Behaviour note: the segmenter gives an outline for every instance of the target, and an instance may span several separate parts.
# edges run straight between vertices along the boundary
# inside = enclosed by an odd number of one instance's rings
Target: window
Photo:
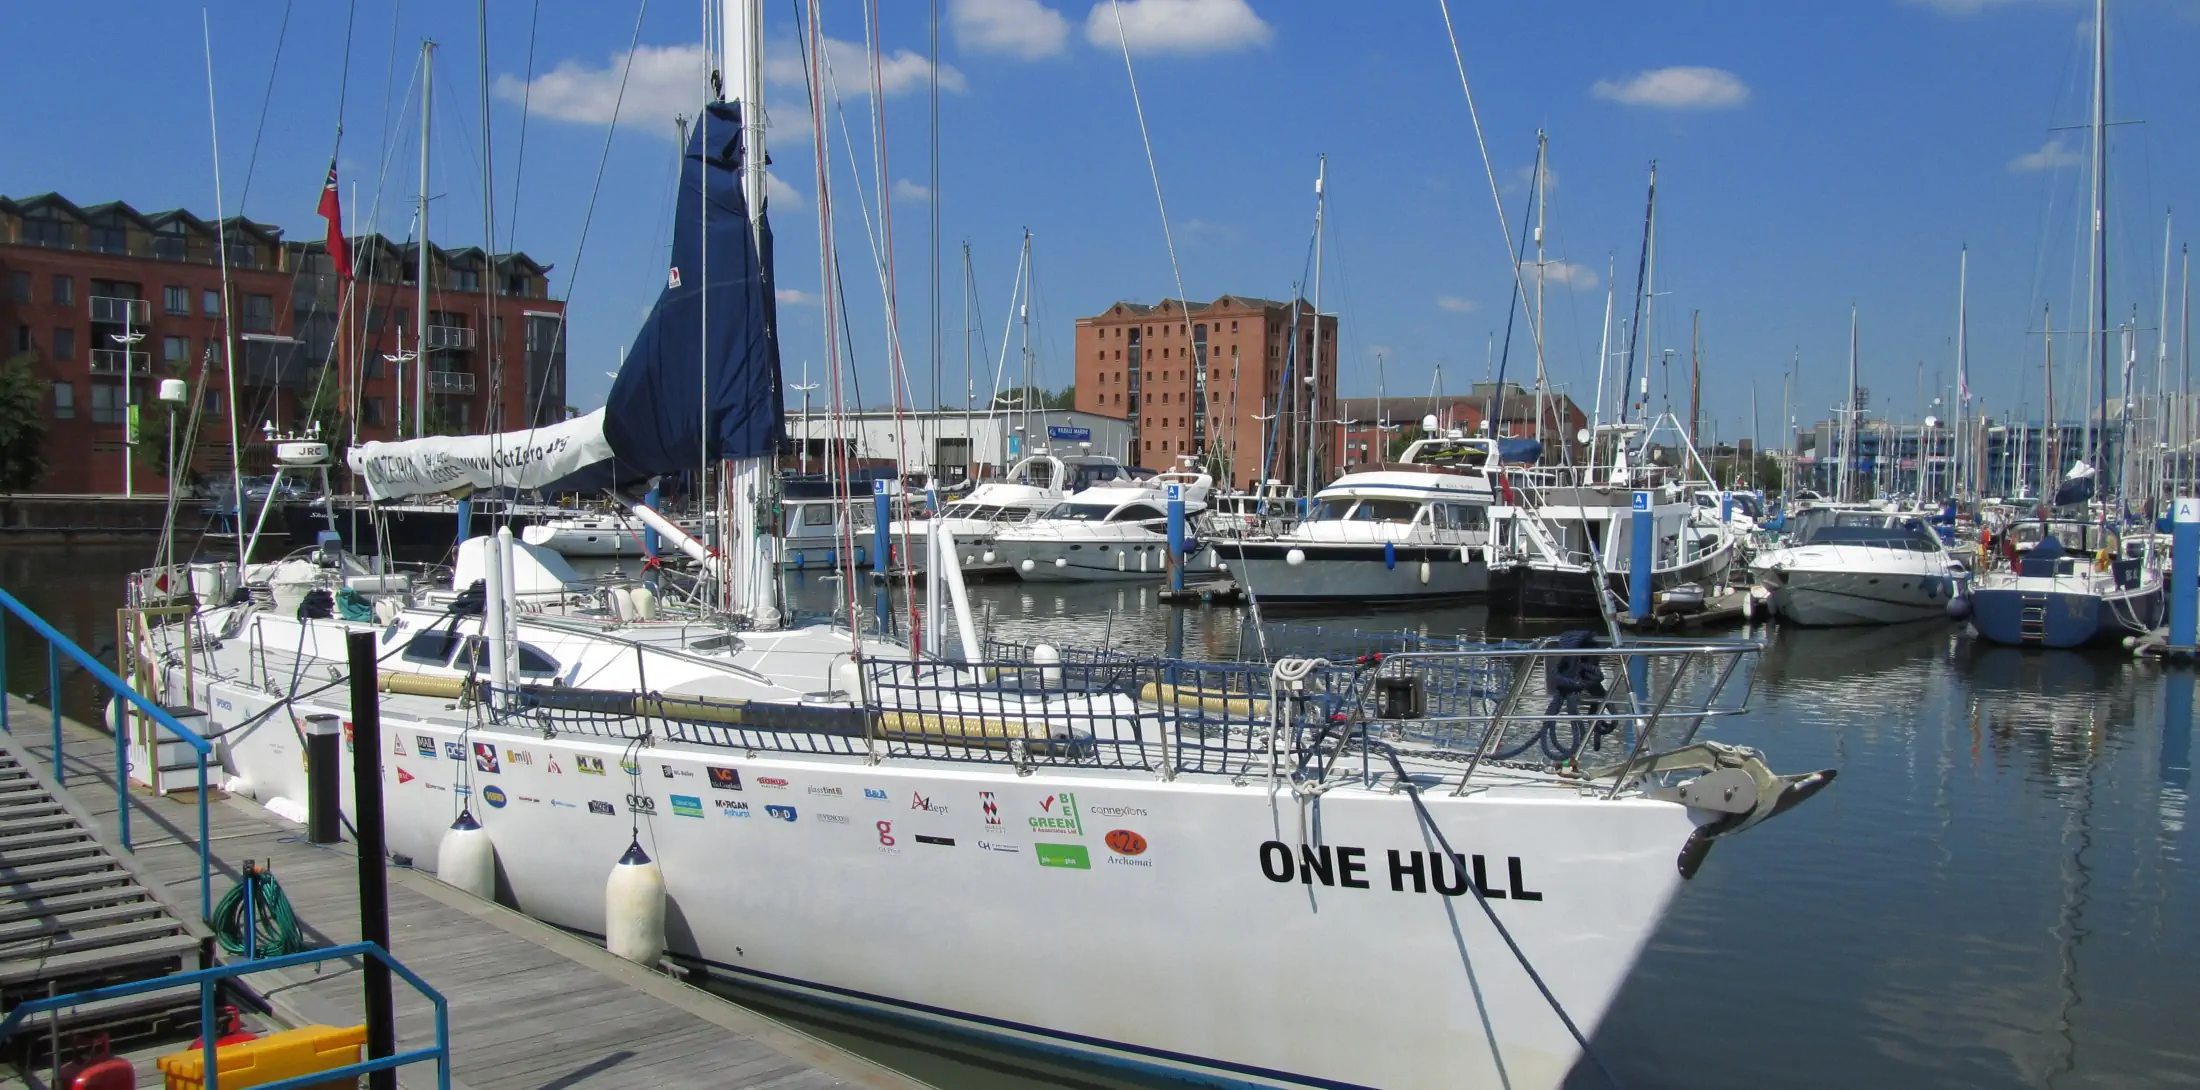
[[[33,344],[29,326],[20,324],[16,326],[14,340],[13,351],[20,353],[32,350]]]
[[[261,294],[249,294],[245,296],[242,317],[242,328],[248,332],[271,332],[273,328],[273,296]]]
[[[94,381],[91,387],[91,420],[96,424],[120,424],[124,422],[127,409],[124,389],[119,383]]]
[[[455,289],[462,291],[480,291],[480,275],[478,270],[468,269],[454,270]]]
[[[367,332],[376,332],[380,331],[384,316],[384,308],[376,305],[369,305],[365,311],[362,323],[362,331]]]
[[[189,338],[182,336],[164,336],[163,341],[163,362],[172,370],[188,365]]]
[[[73,277],[65,275],[55,275],[52,280],[52,302],[56,305],[73,305],[74,299]]]
[[[519,643],[517,649],[519,671],[522,675],[549,676],[557,674],[556,661],[530,645]],[[465,645],[458,659],[451,664],[453,668],[476,673],[487,671],[485,640],[478,636],[464,637]],[[406,657],[411,657],[409,648]]]
[[[69,381],[56,381],[52,383],[53,414],[56,419],[73,419],[76,415],[75,386]]]
[[[364,399],[363,410],[363,421],[367,426],[378,427],[386,425],[384,399],[380,397],[372,397]]]
[[[833,505],[826,503],[813,503],[804,506],[803,515],[803,526],[818,526],[831,524],[833,520]]]
[[[206,389],[204,393],[203,402],[205,414],[209,416],[220,416],[222,409],[222,392],[212,389]]]
[[[189,291],[185,286],[169,285],[164,288],[163,296],[165,313],[175,316],[184,316],[190,313]]]
[[[1113,521],[1126,522],[1138,522],[1162,519],[1166,517],[1162,512],[1148,505],[1142,504],[1133,504],[1124,508]]]
[[[31,275],[25,271],[14,271],[9,274],[9,298],[12,303],[29,303],[31,299]]]
[[[449,632],[438,630],[429,630],[415,635],[407,644],[402,654],[403,659],[419,664],[440,666],[445,664],[462,639]]]
[[[401,332],[410,326],[409,309],[401,307],[396,309],[394,323],[396,328]]]
[[[221,297],[219,291],[208,289],[202,291],[201,299],[202,315],[210,317],[220,316],[222,312]]]
[[[53,358],[57,360],[73,360],[75,356],[75,329],[66,327],[58,327],[53,330],[51,343]]]
[[[103,253],[123,253],[126,249],[126,238],[124,230],[119,227],[94,225],[90,230],[92,251]]]
[[[384,360],[381,353],[369,351],[365,356],[363,370],[363,379],[374,380],[382,377],[384,368]]]
[[[74,248],[73,224],[58,220],[25,218],[22,222],[22,240],[28,244],[56,248]]]

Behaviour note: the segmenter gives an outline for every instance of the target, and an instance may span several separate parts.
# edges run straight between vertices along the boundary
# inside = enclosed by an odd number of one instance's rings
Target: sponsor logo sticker
[[[403,745],[401,737],[393,736],[393,756],[402,758],[407,755]]]
[[[582,755],[574,757],[579,773],[593,775],[605,775],[605,769],[601,758],[591,756]]]
[[[1019,845],[982,840],[976,842],[976,846],[983,851],[1005,854],[1021,854],[1023,848]]]
[[[438,753],[434,739],[428,736],[416,736],[416,750],[420,756],[433,758]]]
[[[551,774],[563,775],[563,770],[556,758],[554,753],[547,758],[547,771]]]
[[[786,789],[789,785],[787,779],[775,777],[759,777],[757,782],[762,786],[777,789]]]
[[[615,808],[611,803],[599,800],[591,800],[588,804],[588,808],[592,814],[611,816],[616,814]]]
[[[990,827],[1000,827],[1004,824],[999,815],[999,809],[994,792],[988,790],[979,792],[985,824]]]
[[[445,757],[462,762],[466,760],[465,748],[458,741],[446,741],[443,745],[443,750]]]
[[[1088,806],[1085,812],[1098,816],[1117,818],[1134,817],[1146,817],[1150,814],[1145,808],[1132,806]]]
[[[1091,866],[1088,849],[1084,845],[1037,843],[1032,847],[1041,867],[1089,870]]]
[[[807,792],[812,795],[830,797],[840,797],[844,794],[842,788],[835,786],[830,787],[813,785],[807,788]]]
[[[623,773],[630,776],[638,776],[641,772],[641,764],[636,760],[621,758],[620,767]]]
[[[953,847],[956,842],[953,838],[922,834],[916,834],[914,838],[918,843],[932,845]]]
[[[949,808],[943,805],[936,805],[926,796],[913,792],[913,799],[911,809],[936,814],[944,815],[949,812]]]
[[[718,766],[705,766],[712,790],[739,791],[743,790],[739,770],[731,768]]]
[[[498,774],[500,770],[497,747],[491,743],[475,742],[473,747],[475,766],[481,773]]]
[[[669,797],[674,814],[678,816],[700,818],[704,817],[700,797],[674,794]]]
[[[730,818],[749,818],[752,814],[748,803],[742,801],[723,799],[714,799],[714,803],[718,805],[723,815]]]
[[[1143,855],[1149,846],[1145,837],[1135,831],[1126,829],[1116,829],[1108,832],[1104,839],[1110,851],[1118,855],[1133,857]]]
[[[482,789],[481,795],[484,801],[494,808],[502,808],[506,806],[508,801],[506,794],[498,785],[488,785]]]
[[[463,797],[469,796],[474,792],[470,785],[462,785],[454,786],[453,790],[456,795]]]
[[[887,855],[900,855],[900,850],[897,846],[898,841],[892,830],[892,822],[882,820],[875,823],[879,853]]]
[[[516,797],[518,801],[531,804],[539,804],[543,801],[537,797],[520,795]]]
[[[767,815],[772,818],[792,823],[798,819],[797,809],[792,806],[769,805],[765,808]]]
[[[653,816],[657,813],[655,802],[651,797],[645,795],[627,794],[626,800],[629,807],[635,814]]]
[[[878,801],[886,801],[889,797],[888,792],[882,789],[864,788],[864,795],[866,799]]]
[[[823,823],[845,825],[850,823],[847,816],[823,813],[815,814],[817,820]]]
[[[551,804],[553,808],[577,808],[575,804],[558,799],[552,799]]]
[[[531,751],[508,749],[504,752],[507,763],[517,765],[525,765],[532,766],[533,762]]]
[[[1041,805],[1042,815],[1028,818],[1029,827],[1034,831],[1064,833],[1075,836],[1082,836],[1082,827],[1073,792],[1062,792],[1058,794],[1046,796]]]
[[[399,785],[412,781],[415,777],[401,766],[397,766],[396,770],[398,778]]]

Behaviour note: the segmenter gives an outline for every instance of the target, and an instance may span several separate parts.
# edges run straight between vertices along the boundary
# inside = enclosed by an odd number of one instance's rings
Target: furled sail
[[[547,427],[502,433],[366,443],[351,449],[347,461],[375,499],[483,488],[537,489],[590,469],[605,482],[624,482],[694,469],[707,460],[767,457],[777,451],[784,427],[768,224],[760,218],[753,233],[742,191],[740,106],[722,102],[708,105],[689,135],[676,207],[671,265],[664,288],[633,344],[603,410]]]

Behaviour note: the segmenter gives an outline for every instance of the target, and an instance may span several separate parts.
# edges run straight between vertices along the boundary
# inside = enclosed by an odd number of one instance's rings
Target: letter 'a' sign
[[[1166,498],[1171,501],[1177,501],[1182,499],[1182,486],[1178,483],[1169,483],[1166,489]]]
[[[1632,497],[1632,511],[1645,512],[1651,510],[1651,493],[1646,490],[1635,490]]]
[[[2174,521],[2180,523],[2200,523],[2200,499],[2192,498],[2178,498],[2176,502],[2174,517]]]

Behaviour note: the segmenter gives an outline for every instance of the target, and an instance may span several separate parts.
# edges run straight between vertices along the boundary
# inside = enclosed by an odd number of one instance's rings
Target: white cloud
[[[765,176],[767,197],[770,206],[780,210],[795,209],[806,207],[805,195],[790,184],[785,182],[774,173],[767,171]]]
[[[1593,96],[1629,105],[1665,109],[1717,109],[1739,107],[1747,102],[1751,90],[1738,76],[1722,69],[1692,66],[1678,66],[1645,71],[1619,81],[1599,80],[1592,88]]]
[[[1246,0],[1120,0],[1103,0],[1092,8],[1086,23],[1087,40],[1096,47],[1115,50],[1126,40],[1133,51],[1193,54],[1220,52],[1268,44],[1273,36],[1272,28],[1251,9]],[[1120,38],[1116,19],[1121,21]]]
[[[1443,310],[1455,313],[1472,313],[1480,310],[1480,304],[1474,300],[1447,295],[1436,298],[1436,305]]]
[[[908,179],[904,178],[895,180],[892,191],[893,196],[897,199],[920,202],[929,201],[933,194],[928,187]]]
[[[508,74],[498,76],[492,87],[497,97],[516,103],[525,101],[531,113],[558,120],[590,124],[611,123],[615,103],[622,118],[646,131],[660,131],[669,139],[677,136],[670,120],[679,114],[695,115],[706,97],[702,47],[698,44],[669,46],[642,46],[635,48],[622,104],[618,95],[626,58],[614,52],[600,69],[569,58],[529,83]]]
[[[1542,275],[1546,287],[1564,287],[1589,288],[1598,284],[1598,275],[1586,266],[1559,260],[1546,260],[1542,267]],[[1524,283],[1532,290],[1535,284],[1537,266],[1531,259],[1521,263],[1520,270]]]
[[[801,305],[816,302],[818,298],[818,294],[797,289],[782,287],[775,290],[775,299],[777,303],[784,306]]]
[[[1069,30],[1068,22],[1062,14],[1035,0],[952,0],[948,17],[959,46],[974,52],[1004,53],[1028,61],[1063,53]]]
[[[2010,172],[2019,173],[2044,171],[2079,165],[2084,162],[2084,156],[2077,150],[2066,145],[2061,136],[2048,139],[2038,150],[2019,155],[2008,162],[2007,168]]]
[[[498,98],[515,103],[525,102],[532,113],[557,120],[598,125],[613,121],[614,105],[627,125],[674,140],[679,134],[671,119],[679,115],[696,116],[705,102],[704,55],[700,43],[668,46],[638,46],[633,53],[631,73],[626,72],[626,56],[613,52],[601,67],[568,58],[530,83],[508,74],[497,76],[492,88]],[[868,54],[860,43],[827,39],[827,47],[843,98],[860,98],[869,94]],[[889,96],[925,88],[930,65],[922,55],[903,48],[881,57],[881,85]],[[766,77],[774,83],[799,87],[805,83],[801,57],[790,43],[766,56]],[[807,107],[799,96],[777,104],[791,123],[772,127],[788,137],[808,133]],[[940,66],[941,89],[960,94],[968,89],[964,75],[950,65]],[[623,103],[619,100],[622,74],[627,77]]]

